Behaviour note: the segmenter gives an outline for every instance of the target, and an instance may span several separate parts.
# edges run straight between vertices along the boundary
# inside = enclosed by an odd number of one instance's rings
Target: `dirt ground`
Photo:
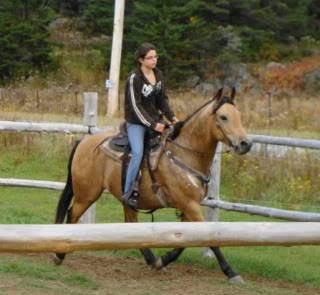
[[[71,286],[60,281],[52,280],[38,280],[31,283],[29,277],[29,284],[21,282],[27,279],[20,275],[19,276],[5,275],[1,274],[0,279],[0,295],[41,295],[46,294],[53,295],[60,294],[87,295],[121,295],[125,294],[136,295],[207,295],[211,294],[220,295],[268,294],[273,295],[291,295],[300,294],[311,295],[320,294],[320,289],[310,288],[304,285],[280,281],[272,281],[251,276],[242,276],[247,284],[240,285],[236,285],[229,283],[221,272],[216,270],[209,270],[198,266],[173,263],[170,265],[167,272],[159,272],[149,269],[142,259],[136,258],[129,256],[96,255],[80,254],[69,254],[63,264],[69,273],[74,272],[81,273],[92,280],[99,283],[99,287],[95,289],[86,289],[80,286]],[[51,256],[48,254],[40,254],[42,259],[41,265],[56,267],[52,265]],[[39,257],[39,254],[24,254],[26,256],[34,258]]]

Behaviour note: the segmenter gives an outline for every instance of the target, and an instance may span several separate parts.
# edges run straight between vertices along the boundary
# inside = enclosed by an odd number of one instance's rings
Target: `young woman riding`
[[[168,101],[168,97],[165,92],[164,84],[161,72],[156,66],[158,58],[155,46],[149,43],[142,43],[134,55],[139,66],[128,77],[125,89],[125,117],[129,141],[131,148],[131,160],[128,167],[124,191],[123,199],[131,208],[138,209],[138,199],[133,196],[133,184],[137,179],[143,157],[144,149],[144,141],[147,127],[161,133],[165,130],[165,126],[161,120],[161,112],[171,123],[176,124],[178,121],[170,107]]]

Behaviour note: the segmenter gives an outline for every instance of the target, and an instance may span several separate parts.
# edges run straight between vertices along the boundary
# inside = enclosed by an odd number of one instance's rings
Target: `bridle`
[[[225,138],[228,142],[231,147],[234,148],[234,146],[232,142],[226,134],[222,127],[221,126],[218,119],[217,112],[220,108],[220,107],[226,103],[228,103],[234,106],[235,106],[233,99],[225,96],[221,98],[221,99],[217,105],[214,109],[212,113],[213,114],[215,115],[216,119],[216,125],[217,127],[221,132]]]
[[[234,104],[233,100],[228,97],[223,97],[215,107],[211,113],[209,114],[211,115],[215,115],[215,120],[217,128],[219,129],[232,148],[234,148],[234,146],[232,142],[226,134],[220,124],[216,113],[219,109],[220,107],[226,103],[228,103],[234,105]],[[168,141],[182,149],[183,149],[189,152],[201,154],[206,155],[210,155],[215,154],[215,152],[211,152],[199,151],[191,149],[178,143],[177,143],[168,136],[162,133],[161,132],[160,136],[165,138]],[[231,151],[229,150],[228,150],[224,152],[220,152],[221,154],[224,153],[228,153]]]
[[[207,186],[210,180],[210,172],[208,177],[188,166],[174,156],[171,151],[170,151],[166,149],[166,145],[161,143],[161,147],[166,155],[170,160],[172,162],[181,168],[185,170],[197,178],[206,186]],[[216,112],[223,104],[228,103],[234,105],[234,104],[233,100],[227,97],[223,97],[219,102],[220,103],[216,106],[211,114],[216,116],[216,125],[222,133],[229,143],[231,147],[235,147],[234,146],[229,138],[228,138],[223,129],[220,125],[218,119]],[[168,136],[163,134],[161,134],[161,136],[171,143],[181,148],[190,152],[195,153],[207,155],[211,155],[215,154],[215,152],[211,152],[197,151],[184,146],[177,143]],[[225,152],[219,152],[222,153],[227,153],[231,151],[229,150]]]

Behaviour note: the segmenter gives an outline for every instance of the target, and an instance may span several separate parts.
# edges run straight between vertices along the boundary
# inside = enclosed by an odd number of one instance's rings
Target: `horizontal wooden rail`
[[[33,132],[48,132],[71,133],[81,133],[85,134],[89,133],[89,127],[84,125],[75,124],[57,123],[50,123],[44,122],[40,123],[30,122],[3,121],[0,121],[0,131],[11,131],[26,132],[24,131]]]
[[[146,248],[169,248],[215,246],[285,246],[308,245],[320,245],[320,223],[307,223],[265,222],[261,223],[239,222],[190,222],[186,223],[174,222],[168,223],[140,223],[86,224],[40,225],[0,225],[0,252],[12,253],[17,252],[69,252],[85,250],[100,250]]]
[[[36,180],[15,179],[12,178],[0,178],[0,186],[21,187],[39,188],[57,190],[63,190],[65,186],[65,183],[61,182],[46,181]]]
[[[64,189],[66,183],[62,182],[44,181],[40,180],[28,180],[24,179],[4,178],[0,178],[0,186],[21,187],[37,188],[44,189],[59,190],[59,191]],[[105,193],[108,193],[108,190],[104,190]]]
[[[289,210],[285,210],[267,207],[250,205],[238,203],[233,203],[219,200],[209,199],[208,198],[203,200],[201,204],[208,207],[214,208],[218,208],[223,209],[227,211],[233,211],[255,215],[263,216],[273,218],[296,221],[303,222],[320,222],[320,213],[302,212]],[[37,180],[14,179],[12,178],[0,178],[0,186],[21,187],[38,188],[56,190],[64,190],[65,183],[61,182],[57,182]],[[106,190],[103,192],[108,193],[108,191]]]
[[[52,132],[69,133],[73,133],[94,134],[112,130],[116,129],[112,126],[106,126],[102,128],[97,127],[92,125],[68,124],[64,123],[40,122],[28,122],[6,121],[0,121],[0,131],[6,131],[29,132]],[[281,145],[285,146],[305,148],[316,149],[320,149],[320,140],[314,140],[294,138],[284,137],[278,137],[270,136],[249,134],[250,137],[254,142],[259,143],[275,145]],[[91,114],[89,112],[89,117]]]
[[[106,126],[102,128],[99,128],[95,126],[91,126],[76,124],[57,123],[47,122],[28,122],[6,121],[0,121],[0,131],[5,131],[28,132],[32,132],[55,133],[63,133],[72,134],[76,133],[85,134],[94,134],[112,130],[116,129],[112,126]]]
[[[250,133],[249,137],[256,143],[261,143],[265,144],[278,145],[294,147],[305,148],[316,149],[320,149],[320,140],[298,139],[300,138],[279,137],[270,136],[258,135],[251,135]]]
[[[306,222],[320,222],[320,213],[298,212],[299,211],[285,210],[267,207],[250,205],[238,203],[225,202],[225,201],[209,199],[204,199],[201,204],[210,207],[223,209],[227,211],[233,211],[255,215],[263,216],[273,218]]]

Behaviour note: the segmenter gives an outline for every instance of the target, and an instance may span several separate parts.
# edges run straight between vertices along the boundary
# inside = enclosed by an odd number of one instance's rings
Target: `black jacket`
[[[165,116],[165,117],[171,121],[174,116],[173,111],[169,108],[168,98],[165,93],[164,83],[163,82],[161,72],[156,68],[153,70],[156,78],[156,85],[151,85],[144,75],[140,68],[131,73],[127,80],[125,91],[125,120],[130,123],[145,125],[154,129],[161,117],[160,110]]]

